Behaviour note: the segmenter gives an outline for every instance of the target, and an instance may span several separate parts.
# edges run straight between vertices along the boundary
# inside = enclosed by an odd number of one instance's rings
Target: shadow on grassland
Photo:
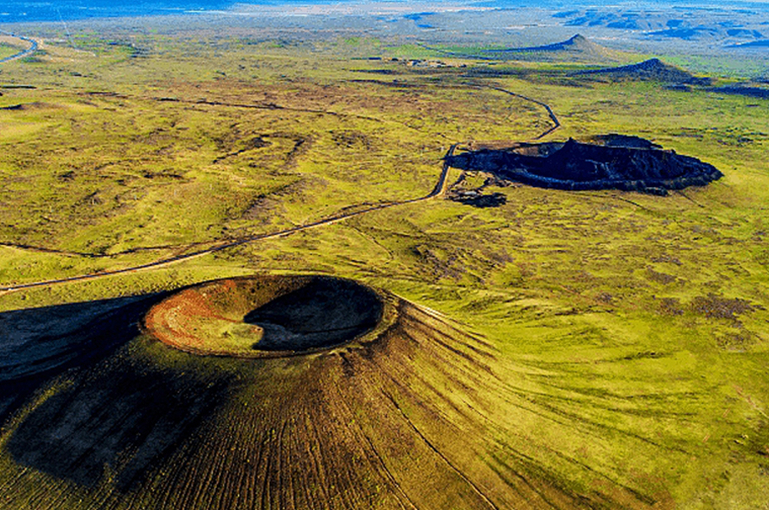
[[[45,382],[71,368],[86,365],[103,357],[138,334],[137,322],[150,306],[162,296],[155,294],[150,295],[118,298],[11,311],[0,313],[0,423],[4,422],[31,393]]]
[[[107,478],[112,479],[118,489],[127,490],[159,461],[172,451],[222,399],[229,382],[219,375],[202,375],[196,372],[161,366],[152,359],[132,353],[130,348],[119,349],[139,334],[138,323],[147,310],[163,296],[157,294],[0,313],[2,333],[0,348],[0,418],[5,420],[21,407],[30,404],[32,397],[48,386],[54,377],[67,373],[67,384],[37,405],[13,429],[5,447],[17,463],[84,486],[93,487]]]

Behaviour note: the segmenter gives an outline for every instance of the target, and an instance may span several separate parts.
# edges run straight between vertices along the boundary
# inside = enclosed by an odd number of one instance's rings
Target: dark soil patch
[[[723,94],[738,95],[762,99],[769,99],[769,88],[765,88],[753,86],[741,85],[735,86],[727,86],[710,88],[709,91]]]
[[[485,171],[503,179],[540,187],[567,190],[619,189],[626,191],[639,191],[663,195],[669,190],[677,190],[692,186],[702,186],[720,178],[723,174],[713,166],[691,157],[679,155],[672,151],[658,149],[650,142],[634,137],[623,139],[621,135],[608,135],[608,140],[598,140],[600,144],[578,142],[572,139],[564,143],[522,144],[510,149],[472,151],[449,157],[447,162],[453,167],[471,171]]]
[[[718,318],[735,320],[738,315],[755,310],[757,308],[748,301],[739,298],[731,299],[720,297],[712,293],[707,296],[699,296],[694,298],[690,305],[691,310],[695,313],[711,318]]]

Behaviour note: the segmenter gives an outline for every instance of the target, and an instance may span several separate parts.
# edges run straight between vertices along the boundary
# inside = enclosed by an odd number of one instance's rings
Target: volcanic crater
[[[679,190],[691,186],[703,186],[722,177],[722,173],[713,166],[693,157],[681,155],[672,150],[666,150],[648,140],[632,136],[611,134],[593,137],[589,142],[582,142],[571,139],[565,142],[523,143],[504,149],[482,148],[447,157],[447,163],[452,167],[468,171],[478,171],[490,173],[501,179],[539,187],[574,191],[583,190],[618,189],[625,191],[636,191],[664,195],[670,190]]]
[[[292,276],[261,275],[210,281],[184,289],[154,306],[144,318],[144,330],[164,343],[184,351],[200,354],[219,355],[230,355],[238,357],[270,357],[313,352],[344,344],[359,338],[374,330],[382,321],[386,305],[385,301],[376,291],[352,280],[323,276]]]

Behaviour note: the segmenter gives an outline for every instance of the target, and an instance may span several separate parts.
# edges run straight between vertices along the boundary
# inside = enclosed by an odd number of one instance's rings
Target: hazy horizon
[[[643,9],[649,7],[659,8],[666,6],[677,8],[685,7],[708,8],[719,10],[754,8],[763,9],[769,7],[769,0],[735,1],[718,2],[695,0],[646,0],[642,2],[616,1],[595,1],[585,0],[574,2],[563,0],[550,0],[533,6],[524,0],[433,0],[422,2],[410,2],[402,0],[377,1],[345,0],[248,0],[242,1],[220,0],[158,0],[128,5],[117,5],[107,0],[66,0],[58,2],[0,1],[0,23],[63,21],[92,18],[178,14],[210,11],[235,10],[254,5],[270,7],[312,5],[357,5],[359,13],[366,4],[398,6],[398,10],[418,11],[431,7],[447,6],[487,8],[535,7],[544,9],[603,8],[611,7]]]

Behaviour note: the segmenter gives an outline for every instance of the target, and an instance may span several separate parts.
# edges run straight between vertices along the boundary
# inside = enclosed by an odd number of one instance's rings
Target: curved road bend
[[[507,94],[536,104],[544,108],[548,114],[549,118],[553,122],[553,126],[536,137],[532,140],[539,140],[550,134],[561,127],[560,121],[552,109],[551,106],[546,103],[527,96],[522,95],[499,87],[489,86],[485,87],[502,92]]]
[[[314,222],[275,232],[250,236],[232,241],[219,244],[209,248],[137,266],[117,270],[107,271],[58,279],[48,280],[4,287],[0,287],[2,293],[37,287],[70,282],[88,280],[108,276],[128,273],[148,269],[161,267],[250,243],[254,241],[284,237],[294,233],[335,223],[371,212],[402,205],[420,202],[442,195],[445,191],[448,173],[450,169],[448,159],[453,153],[458,144],[454,144],[449,149],[446,155],[442,171],[435,187],[430,193],[422,197],[408,200],[383,204],[333,216]]]
[[[443,167],[438,180],[432,191],[424,196],[408,200],[382,204],[365,208],[360,210],[339,214],[314,222],[275,232],[249,236],[231,241],[221,243],[212,247],[185,254],[132,267],[89,274],[0,287],[0,294],[26,289],[79,281],[90,280],[110,276],[135,272],[162,267],[243,245],[256,241],[284,237],[294,233],[340,222],[347,219],[376,211],[403,205],[421,202],[441,196],[445,193],[448,174],[450,169],[449,160],[459,143],[454,143],[449,149],[444,159]],[[561,126],[560,122],[549,105],[540,101],[497,87],[488,87],[523,99],[539,105],[546,109],[554,125],[534,139],[539,139],[553,132]]]
[[[28,48],[18,53],[2,59],[0,59],[0,63],[3,63],[18,59],[32,54],[37,51],[38,47],[37,41],[27,37],[18,35],[13,33],[2,30],[0,30],[0,34],[8,35],[9,36],[29,43],[32,45]]]

